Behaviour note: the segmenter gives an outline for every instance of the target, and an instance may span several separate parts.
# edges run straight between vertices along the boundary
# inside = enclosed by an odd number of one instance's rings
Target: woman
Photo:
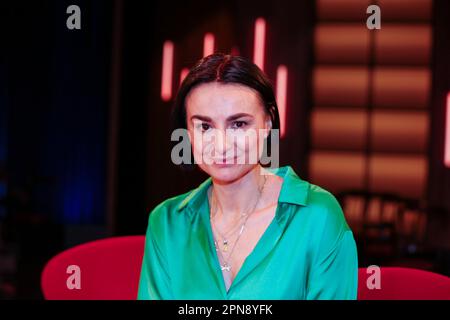
[[[210,177],[193,190],[166,200],[154,208],[150,214],[146,236],[146,243],[137,299],[355,299],[357,292],[357,253],[353,235],[346,222],[341,208],[334,196],[326,190],[300,179],[290,165],[278,168],[265,168],[260,164],[263,142],[269,142],[271,130],[278,131],[280,125],[278,111],[271,83],[262,71],[254,64],[240,57],[217,53],[201,59],[190,71],[179,89],[172,115],[176,129],[182,128],[187,130],[195,164]],[[256,153],[257,161],[249,161]],[[262,131],[262,135],[247,134]]]

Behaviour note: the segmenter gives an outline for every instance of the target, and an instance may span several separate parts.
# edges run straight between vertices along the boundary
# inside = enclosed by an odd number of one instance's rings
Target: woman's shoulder
[[[347,222],[342,208],[336,197],[329,191],[319,186],[312,184],[310,184],[308,195],[307,208],[309,208],[303,216],[307,216],[310,221],[311,231],[310,236],[316,240],[311,241],[318,251],[328,253],[340,243],[353,239],[352,231]]]
[[[158,203],[148,214],[148,219],[146,229],[146,241],[150,241],[149,239],[155,243],[161,248],[166,244],[167,236],[169,234],[173,231],[173,222],[177,220],[173,218],[176,211],[177,205],[181,202],[189,195],[191,191],[168,198]]]
[[[327,228],[329,232],[338,233],[349,229],[343,210],[338,200],[331,192],[324,188],[315,184],[309,183],[309,187],[307,201],[308,215],[309,213],[310,218],[314,219],[316,223],[322,225]]]
[[[190,193],[194,191],[194,189],[186,192],[166,199],[157,204],[149,213],[149,221],[154,220],[151,222],[155,223],[157,219],[158,220],[167,219],[167,214],[168,215],[176,211],[179,205],[188,197]]]

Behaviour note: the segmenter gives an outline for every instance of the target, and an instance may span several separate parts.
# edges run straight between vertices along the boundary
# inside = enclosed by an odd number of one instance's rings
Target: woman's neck
[[[259,192],[265,180],[263,172],[268,172],[258,164],[252,169],[240,178],[230,183],[225,184],[214,181],[212,186],[218,212],[217,211],[218,218],[225,223],[235,221],[241,214],[243,212],[251,211],[258,200],[259,196]],[[262,197],[260,198],[255,210],[264,205]]]

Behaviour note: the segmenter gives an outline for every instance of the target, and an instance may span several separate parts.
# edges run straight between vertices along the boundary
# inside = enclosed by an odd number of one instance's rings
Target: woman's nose
[[[214,142],[215,156],[219,158],[221,157],[224,158],[226,157],[226,154],[232,145],[232,139],[225,129],[225,130],[216,129],[214,138]]]

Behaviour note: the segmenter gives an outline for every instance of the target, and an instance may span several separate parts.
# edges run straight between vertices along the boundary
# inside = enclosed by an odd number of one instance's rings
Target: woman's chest
[[[259,212],[254,217],[250,217],[246,222],[242,224],[244,226],[237,230],[236,234],[228,239],[223,239],[219,232],[213,232],[214,238],[217,242],[217,253],[226,287],[228,288],[231,284],[248,257],[254,250],[275,218],[276,210],[276,202],[275,204]]]
[[[236,248],[229,261],[232,266],[230,274],[221,270],[220,252],[215,249],[214,238],[208,212],[201,212],[194,221],[190,222],[188,227],[171,228],[172,237],[166,238],[174,241],[169,241],[161,248],[168,257],[168,272],[171,276],[173,289],[177,296],[191,299],[230,298],[243,298],[254,299],[263,297],[269,299],[295,299],[302,298],[304,290],[305,278],[308,272],[308,254],[310,243],[306,238],[302,228],[305,224],[298,219],[292,220],[295,215],[285,206],[278,206],[280,219],[275,219],[275,208],[272,208],[272,216],[268,214],[243,233],[240,242],[240,249]]]

